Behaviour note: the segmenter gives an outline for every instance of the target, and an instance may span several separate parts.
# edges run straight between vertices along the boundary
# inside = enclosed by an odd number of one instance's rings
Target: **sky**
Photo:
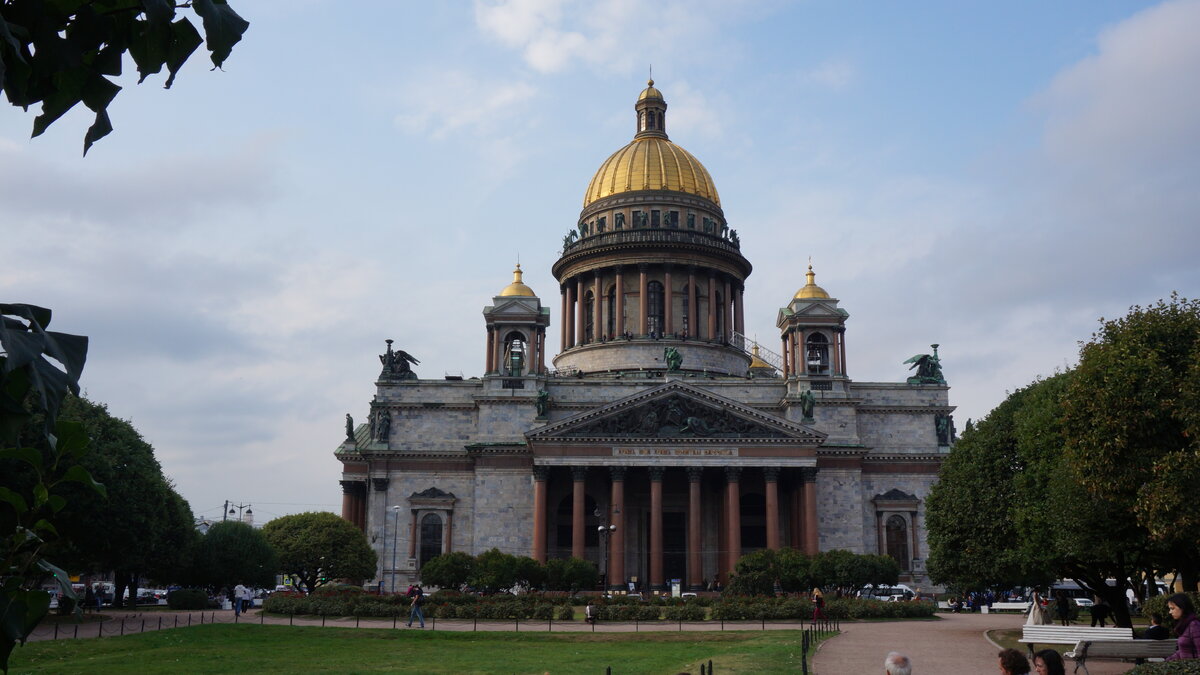
[[[484,368],[484,307],[510,281],[514,262],[552,312],[551,345],[557,345],[560,296],[550,271],[595,169],[634,135],[634,103],[650,72],[668,103],[667,132],[708,167],[754,271],[745,284],[746,333],[777,345],[776,314],[802,285],[810,258],[820,284],[847,309],[847,371],[857,381],[904,381],[907,359],[937,342],[958,426],[983,416],[1015,389],[1072,365],[1099,322],[1177,292],[1196,298],[1200,279],[1200,1],[926,2],[787,2],[776,0],[337,2],[330,0],[230,0],[252,26],[220,71],[198,50],[167,91],[159,74],[138,85],[131,60],[109,111],[115,131],[80,157],[90,113],[81,106],[31,141],[33,114],[5,104],[0,112],[0,300],[53,308],[53,329],[90,336],[84,394],[132,423],[153,446],[165,472],[199,517],[220,518],[225,500],[252,505],[258,522],[306,510],[340,510],[340,464],[333,458],[348,413],[364,421],[387,337],[419,359],[420,377],[479,376]]]

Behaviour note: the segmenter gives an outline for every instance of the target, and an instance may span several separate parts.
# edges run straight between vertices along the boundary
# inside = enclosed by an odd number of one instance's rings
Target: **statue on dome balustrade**
[[[411,369],[409,364],[419,365],[419,360],[402,350],[392,351],[393,340],[387,338],[387,350],[385,354],[378,356],[383,366],[381,379],[417,379],[416,375]]]
[[[908,378],[907,383],[912,384],[946,384],[940,365],[940,359],[937,353],[938,344],[932,344],[933,354],[918,354],[905,361],[905,364],[913,364],[909,370],[916,369],[916,375]]]

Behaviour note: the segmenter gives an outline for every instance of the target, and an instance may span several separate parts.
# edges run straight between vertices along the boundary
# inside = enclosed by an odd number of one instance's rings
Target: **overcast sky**
[[[820,283],[848,310],[848,373],[858,381],[903,381],[904,360],[938,342],[960,429],[1032,379],[1072,365],[1098,320],[1178,292],[1194,298],[1200,284],[1200,2],[887,2],[679,1],[341,2],[315,0],[230,0],[252,26],[220,72],[198,51],[167,92],[159,75],[138,86],[130,76],[109,111],[116,131],[79,157],[90,115],[82,106],[30,141],[34,112],[0,108],[0,300],[50,306],[56,329],[91,336],[85,393],[140,429],[196,514],[219,519],[224,499],[253,504],[259,522],[295,511],[340,509],[339,464],[333,458],[347,412],[364,421],[386,337],[421,360],[420,376],[481,375],[484,365],[483,307],[509,280],[518,255],[529,284],[552,310],[551,346],[557,346],[560,297],[550,269],[595,169],[634,134],[633,104],[650,68],[668,103],[667,132],[708,167],[754,271],[746,287],[746,331],[774,346],[776,313],[802,284],[810,256]]]

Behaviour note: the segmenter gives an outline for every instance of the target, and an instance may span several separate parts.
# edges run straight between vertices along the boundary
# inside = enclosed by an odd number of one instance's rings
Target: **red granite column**
[[[804,479],[805,553],[809,555],[816,555],[819,551],[819,539],[816,486],[816,477],[817,469],[804,469]]]
[[[340,482],[343,492],[341,517],[345,520],[353,524],[355,517],[355,502],[353,492],[353,481],[343,480]]]
[[[572,557],[584,559],[585,555],[586,515],[584,511],[585,507],[585,493],[586,467],[572,467],[573,482],[572,505]]]
[[[731,282],[727,276],[724,282],[724,293],[722,297],[722,302],[721,309],[723,313],[723,322],[722,331],[725,342],[732,342],[733,322],[733,317],[731,293]]]
[[[728,495],[729,522],[728,549],[729,560],[726,568],[731,572],[735,571],[736,563],[741,556],[740,501],[740,484],[739,484],[741,469],[737,467],[726,467],[726,487]]]
[[[565,348],[570,348],[575,346],[575,330],[574,307],[576,300],[576,286],[568,281],[567,288],[567,305],[562,318],[566,331],[566,343]]]
[[[799,330],[791,332],[791,346],[790,346],[792,357],[793,369],[795,376],[804,376],[807,372],[806,359],[804,355],[804,348],[802,342],[799,338],[803,333]]]
[[[648,335],[648,265],[643,263],[638,265],[639,273],[639,335]]]
[[[670,264],[664,264],[664,325],[662,331],[665,334],[675,335],[677,331],[674,326],[673,315],[673,301],[674,297]]]
[[[547,481],[548,469],[543,466],[534,466],[533,470],[534,486],[533,540],[531,558],[545,564],[546,558],[546,521]]]
[[[662,480],[664,471],[663,467],[649,467],[650,483],[650,544],[649,561],[650,591],[661,591],[666,590],[663,574],[663,536],[662,513]]]
[[[367,496],[366,483],[360,483],[356,493],[356,524],[358,528],[365,531],[366,527],[366,504]]]
[[[538,353],[538,374],[544,374],[546,371],[545,361],[546,345],[546,331],[544,327],[538,329],[538,342],[539,346]]]
[[[616,306],[615,329],[618,336],[623,335],[625,331],[625,293],[623,277],[623,266],[619,265],[615,267],[616,281]]]
[[[601,272],[598,270],[594,272],[593,289],[594,304],[593,305],[593,314],[594,334],[593,339],[597,342],[601,342],[601,336],[604,335],[602,317],[602,309],[604,304],[601,289]]]
[[[567,317],[570,316],[568,306],[567,289],[565,285],[560,285],[560,291],[562,298],[561,302],[560,323],[560,352],[567,348]]]
[[[696,288],[695,266],[689,266],[688,270],[689,274],[689,280],[688,287],[689,291],[687,299],[689,324],[688,329],[689,337],[699,337],[700,333],[699,329],[698,308],[698,296]]]
[[[716,286],[715,273],[710,271],[708,278],[708,300],[707,323],[707,338],[712,339],[716,338],[716,319],[718,309],[716,299]]]
[[[766,513],[767,543],[767,549],[778,550],[780,545],[778,483],[779,467],[764,467]]]
[[[576,294],[575,333],[577,340],[577,344],[586,344],[587,340],[585,328],[585,312],[586,308],[584,282],[581,274],[576,280]]]
[[[410,528],[408,558],[411,559],[416,559],[418,527],[418,511],[413,508]]]
[[[687,471],[689,486],[688,528],[687,541],[687,581],[689,590],[694,591],[703,590],[703,567],[701,554],[702,546],[701,495],[701,481],[704,470],[700,467],[689,467]]]
[[[846,360],[845,331],[841,329],[838,333],[839,337],[841,360],[841,375],[845,376],[848,374],[848,370]]]
[[[485,374],[493,372],[494,362],[493,364],[495,332],[492,326],[487,327],[487,341],[486,339],[487,352],[485,358]]]
[[[783,365],[783,377],[785,378],[790,377],[792,370],[789,345],[789,338],[787,334],[781,336]]]
[[[609,589],[625,589],[625,533],[624,510],[624,483],[625,467],[614,466],[610,468],[612,478],[610,524],[616,526],[609,536],[610,544],[608,579]]]

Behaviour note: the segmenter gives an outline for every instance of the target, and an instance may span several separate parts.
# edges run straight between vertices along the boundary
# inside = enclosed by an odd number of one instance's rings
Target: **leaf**
[[[0,501],[9,503],[16,511],[18,515],[28,512],[28,506],[26,501],[22,495],[14,491],[9,488],[0,486]]]
[[[223,0],[194,0],[193,9],[202,17],[207,46],[211,54],[211,60],[218,69],[228,57],[234,45],[240,40],[250,24],[241,17]]]
[[[0,600],[5,601],[3,613],[0,613],[0,668],[7,670],[7,660],[16,642],[23,644],[29,635],[48,612],[50,603],[50,594],[42,590],[19,590],[5,590],[0,596]]]
[[[168,69],[170,74],[163,88],[170,88],[178,71],[183,64],[203,41],[199,33],[189,20],[185,17],[171,25],[172,38],[166,59]]]
[[[28,447],[20,448],[8,448],[0,450],[0,459],[6,459],[22,461],[28,464],[40,473],[44,467],[42,454],[36,449]]]
[[[60,495],[53,494],[48,497],[47,503],[53,513],[58,513],[66,506],[67,500]]]
[[[34,506],[35,509],[40,508],[46,501],[48,497],[48,491],[45,485],[41,483],[39,483],[33,486]]]
[[[90,487],[102,496],[107,498],[107,490],[104,485],[94,480],[89,471],[81,465],[76,465],[69,468],[63,476],[62,480],[66,482],[78,482]]]
[[[141,4],[148,20],[153,23],[168,23],[174,18],[175,10],[175,4],[170,0],[141,0]]]
[[[82,374],[87,355],[89,343],[88,337],[69,334],[58,332],[48,331],[43,333],[45,344],[44,349],[45,353],[57,360],[66,368],[67,376],[73,381],[77,383]]]
[[[86,134],[83,155],[85,156],[92,145],[97,141],[106,136],[114,130],[105,109],[96,113],[95,121]]]
[[[91,440],[88,436],[84,427],[80,422],[70,421],[58,421],[55,430],[58,441],[56,449],[60,457],[67,454],[77,460],[84,456],[90,447]]]

